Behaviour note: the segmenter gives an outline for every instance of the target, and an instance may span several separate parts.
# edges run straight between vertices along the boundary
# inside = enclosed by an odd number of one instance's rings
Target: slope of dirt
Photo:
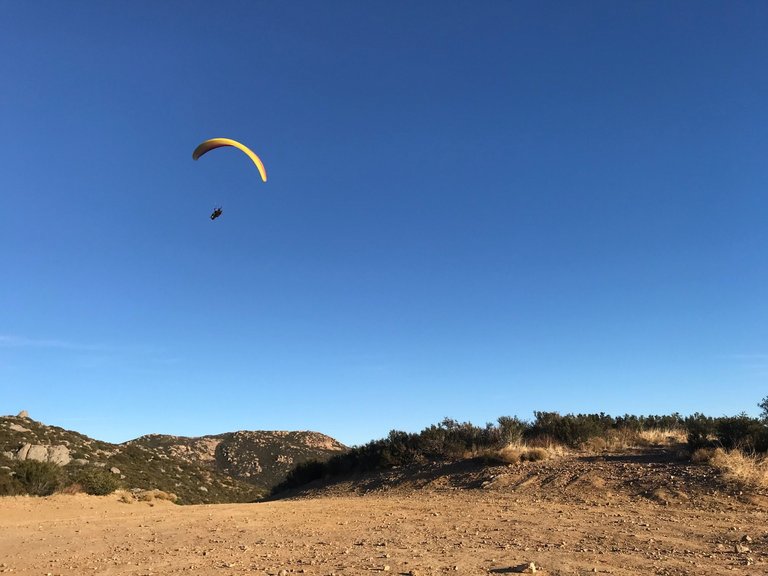
[[[118,497],[57,496],[43,499],[18,497],[0,499],[0,572],[35,575],[271,574],[354,575],[382,572],[419,575],[516,573],[534,563],[539,574],[694,575],[768,573],[768,497],[759,493],[740,493],[721,485],[706,468],[653,456],[629,454],[485,468],[473,462],[418,472],[395,469],[386,476],[314,488],[293,498],[263,503],[177,506],[164,502],[121,503]]]
[[[480,459],[398,468],[339,481],[317,482],[283,495],[297,498],[327,495],[363,494],[424,489],[439,490],[479,489],[494,492],[514,492],[519,495],[527,494],[532,498],[580,504],[599,503],[623,503],[642,499],[664,504],[676,503],[706,506],[719,502],[718,495],[727,500],[743,496],[738,487],[723,483],[710,465],[691,463],[682,449],[658,447],[613,453],[574,455],[545,461],[510,464],[494,464]],[[768,499],[768,492],[752,491],[750,497],[757,500]]]

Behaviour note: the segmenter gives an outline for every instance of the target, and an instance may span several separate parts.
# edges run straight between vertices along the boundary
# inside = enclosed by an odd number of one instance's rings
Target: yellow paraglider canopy
[[[229,146],[237,148],[249,156],[258,169],[262,179],[265,183],[267,180],[266,169],[258,156],[246,146],[234,140],[226,138],[214,138],[205,141],[198,146],[192,154],[193,160],[196,160],[209,151],[219,147]]]

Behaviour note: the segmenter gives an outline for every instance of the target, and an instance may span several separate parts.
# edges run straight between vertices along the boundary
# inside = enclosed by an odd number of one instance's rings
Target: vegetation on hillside
[[[324,462],[306,462],[295,467],[284,481],[273,489],[274,494],[318,480],[351,475],[400,466],[478,456],[502,462],[545,459],[553,447],[576,449],[642,446],[664,439],[685,439],[690,450],[720,448],[722,454],[731,451],[755,455],[768,452],[768,396],[758,405],[763,411],[759,418],[753,418],[743,413],[735,416],[711,417],[698,413],[685,417],[679,414],[642,416],[628,415],[615,417],[605,414],[560,414],[556,412],[534,412],[534,421],[525,421],[516,417],[504,416],[482,427],[448,418],[417,433],[392,430],[387,437],[351,449]],[[724,458],[720,455],[719,466],[724,466]]]
[[[264,495],[271,486],[274,494],[321,479],[336,478],[407,465],[475,458],[497,463],[510,463],[545,459],[567,450],[582,449],[596,451],[666,443],[685,443],[694,461],[711,463],[729,481],[747,485],[768,486],[768,395],[758,405],[762,413],[755,419],[744,413],[733,416],[712,417],[697,413],[684,417],[680,414],[639,416],[631,415],[535,413],[531,422],[506,415],[482,427],[448,418],[417,433],[392,430],[387,437],[348,450],[330,437],[310,432],[240,432],[195,438],[152,435],[118,445],[93,440],[79,433],[45,425],[25,417],[0,417],[0,495],[29,494],[46,496],[57,491],[108,494],[117,489],[164,491],[180,503],[252,501]],[[72,460],[65,466],[33,460],[15,460],[13,451],[24,445],[66,446]],[[265,462],[271,466],[267,476],[261,471]]]
[[[22,415],[0,417],[0,495],[19,494],[45,495],[57,491],[82,491],[92,494],[105,494],[120,488],[131,490],[157,490],[177,496],[177,502],[186,504],[254,501],[268,493],[271,487],[280,482],[294,464],[311,459],[322,459],[347,448],[328,436],[312,432],[245,431],[193,438],[150,434],[118,445],[92,439],[80,433],[45,424]],[[17,454],[24,445],[43,447],[60,447],[58,452],[67,454],[69,462],[58,465],[50,461],[40,462],[34,459],[18,459]]]

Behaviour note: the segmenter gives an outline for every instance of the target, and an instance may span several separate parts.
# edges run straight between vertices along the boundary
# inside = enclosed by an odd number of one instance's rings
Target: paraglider
[[[226,138],[214,138],[205,141],[195,148],[192,155],[194,161],[209,151],[216,148],[230,146],[238,149],[245,153],[252,161],[256,166],[260,174],[263,181],[266,182],[267,180],[266,170],[260,158],[246,146],[234,140]]]
[[[266,170],[260,158],[250,149],[241,143],[231,139],[225,138],[215,138],[204,141],[196,147],[192,154],[193,160],[197,160],[206,153],[216,148],[227,146],[237,148],[248,156],[257,168],[263,181],[266,182],[267,180]],[[218,218],[222,213],[221,207],[216,207],[209,217],[212,221]]]

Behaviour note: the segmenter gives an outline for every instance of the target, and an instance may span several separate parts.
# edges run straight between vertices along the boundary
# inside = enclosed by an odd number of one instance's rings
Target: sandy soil
[[[281,574],[350,575],[384,572],[425,576],[447,574],[471,575],[516,573],[533,562],[541,574],[681,575],[686,574],[768,574],[768,497],[713,489],[705,468],[642,461],[581,459],[564,462],[534,463],[506,466],[432,470],[415,480],[412,474],[398,471],[367,486],[361,496],[360,482],[314,491],[294,499],[251,504],[179,506],[163,501],[123,503],[118,496],[59,495],[47,498],[0,497],[0,573],[39,575]]]

